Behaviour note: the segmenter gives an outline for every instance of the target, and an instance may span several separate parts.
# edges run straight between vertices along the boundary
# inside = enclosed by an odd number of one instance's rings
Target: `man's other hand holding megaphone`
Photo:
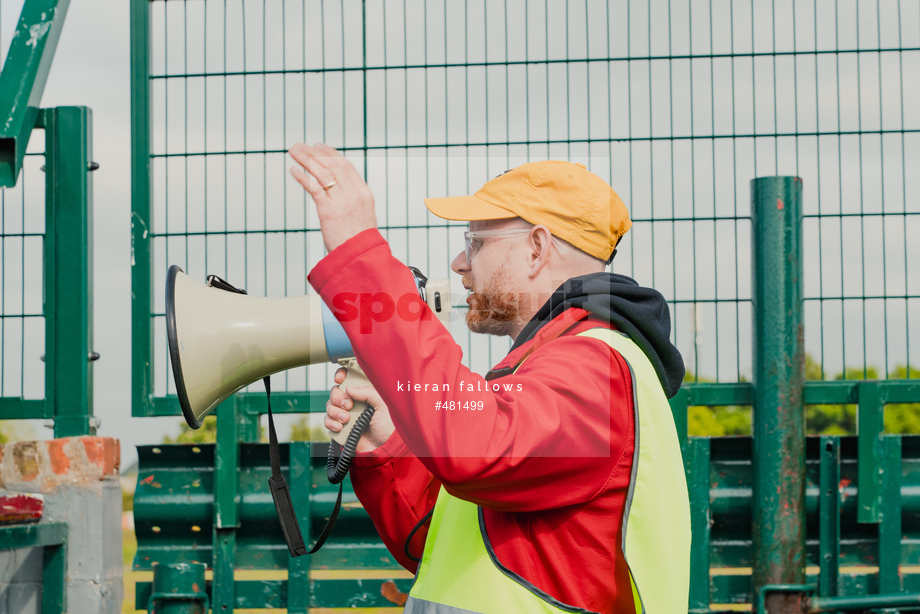
[[[339,368],[333,377],[337,385],[331,388],[330,397],[326,404],[326,415],[324,421],[325,428],[333,433],[339,433],[349,421],[350,417],[349,411],[354,407],[354,401],[365,402],[375,410],[369,426],[359,441],[356,449],[357,453],[371,452],[385,443],[395,430],[387,408],[377,391],[371,386],[346,386],[347,395],[338,387],[345,381],[347,371],[343,368]]]

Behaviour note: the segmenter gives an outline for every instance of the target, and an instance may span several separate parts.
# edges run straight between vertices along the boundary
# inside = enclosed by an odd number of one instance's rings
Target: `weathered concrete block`
[[[0,574],[2,578],[0,585],[0,612],[17,614],[22,613],[29,614],[40,612],[40,602],[42,571],[42,552],[38,549],[18,549],[6,551],[0,551]]]
[[[25,612],[40,612],[41,600],[41,583],[11,583],[9,586],[9,599],[8,606],[10,614]]]
[[[47,441],[11,443],[0,447],[0,491],[40,493],[46,495],[43,522],[66,522],[68,526],[68,545],[67,598],[69,611],[91,614],[119,614],[123,596],[121,510],[122,503],[118,474],[120,453],[118,440],[99,437],[74,437]],[[40,612],[41,588],[42,553],[39,548],[30,553],[24,550],[0,552],[0,611],[18,614],[31,614]]]
[[[42,566],[42,552],[38,549],[21,549],[10,551],[13,563],[11,567],[15,570],[9,579],[10,583],[18,583],[41,582]]]

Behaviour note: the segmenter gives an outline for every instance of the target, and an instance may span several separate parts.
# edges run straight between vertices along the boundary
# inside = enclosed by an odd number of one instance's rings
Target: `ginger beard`
[[[518,319],[521,312],[519,296],[514,293],[510,275],[507,269],[507,263],[503,263],[491,277],[488,284],[473,284],[471,274],[465,275],[463,281],[465,285],[470,287],[472,292],[468,301],[470,308],[466,315],[466,322],[469,329],[473,332],[501,336],[509,334],[511,323]]]

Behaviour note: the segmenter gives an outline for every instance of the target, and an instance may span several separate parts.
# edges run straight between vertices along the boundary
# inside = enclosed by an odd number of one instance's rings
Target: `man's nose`
[[[461,276],[470,271],[470,266],[467,261],[465,251],[460,251],[451,264],[451,270]]]

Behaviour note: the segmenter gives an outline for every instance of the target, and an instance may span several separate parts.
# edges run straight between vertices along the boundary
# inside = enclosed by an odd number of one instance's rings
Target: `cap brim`
[[[515,213],[487,202],[475,196],[465,196],[430,198],[424,199],[425,204],[430,211],[437,216],[448,220],[465,221],[501,219],[516,217]]]

